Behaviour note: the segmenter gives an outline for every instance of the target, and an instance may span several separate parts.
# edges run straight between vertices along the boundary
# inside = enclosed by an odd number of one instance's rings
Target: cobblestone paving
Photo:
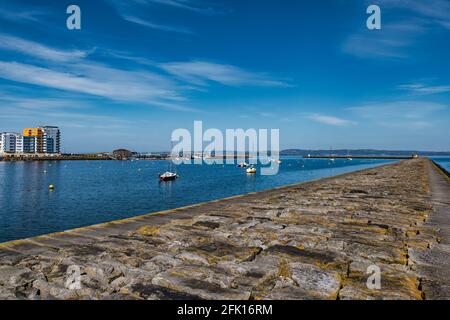
[[[418,261],[410,259],[410,253],[426,252],[438,243],[437,228],[426,223],[433,210],[428,183],[429,160],[415,159],[326,179],[169,211],[162,214],[150,215],[13,242],[0,244],[0,298],[7,299],[293,299],[421,299],[425,297],[417,268]],[[367,289],[367,267],[377,265],[381,270],[381,290]],[[72,265],[80,268],[80,289],[67,289],[68,271]]]

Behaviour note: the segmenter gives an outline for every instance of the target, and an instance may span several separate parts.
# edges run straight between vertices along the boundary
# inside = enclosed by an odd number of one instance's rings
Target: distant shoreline
[[[4,155],[0,155],[0,161],[9,162],[20,162],[43,161],[86,161],[90,160],[95,161],[108,161],[113,160],[120,161],[120,159],[115,159],[114,157],[106,155],[85,154],[81,154],[77,155],[76,154],[72,155]],[[138,158],[141,160],[166,160],[169,158],[154,156],[156,157]]]
[[[4,157],[0,156],[0,161],[7,162],[21,162],[44,161],[90,161],[88,160],[97,161],[121,161],[144,160],[164,160],[166,161],[172,159],[169,157],[139,157],[127,159],[116,159],[112,157],[108,156],[82,155],[75,155],[67,156],[69,155],[53,156],[9,156]],[[303,156],[303,158],[308,159],[352,159],[350,158],[359,159],[373,159],[377,160],[390,159],[396,160],[409,159],[415,158],[412,156],[339,156],[319,155],[317,156]],[[226,157],[210,157],[209,160],[216,159],[214,160],[226,159]],[[243,156],[239,157],[234,157],[235,160],[247,158]],[[194,159],[190,159],[189,161],[196,160]]]
[[[314,159],[325,158],[330,158],[343,159],[347,158],[362,159],[410,159],[416,157],[445,156],[450,156],[450,152],[424,151],[394,151],[366,149],[348,150],[313,150],[289,149],[280,151],[280,156],[295,156]],[[131,160],[135,159],[142,160],[171,160],[169,152],[164,152],[155,154],[143,153],[134,153],[130,158],[120,158],[114,157],[113,153],[100,152],[98,153],[74,154],[6,154],[0,154],[0,161],[9,162],[49,161],[85,160],[91,160],[95,161],[102,160]],[[241,159],[248,158],[249,154],[245,154],[232,155],[231,153],[224,155],[208,156],[207,159],[224,159],[228,158]],[[202,153],[192,153],[191,160],[202,157]]]
[[[310,159],[367,159],[392,160],[404,160],[418,158],[420,157],[416,155],[408,156],[394,156],[370,155],[346,156],[324,155],[305,155],[307,156],[303,156],[303,158]]]
[[[366,149],[341,149],[319,150],[297,149],[285,149],[280,152],[280,155],[285,156],[332,156],[352,157],[363,156],[365,157],[370,156],[393,156],[395,157],[416,155],[421,156],[450,156],[450,151],[431,151],[409,150],[388,150]]]

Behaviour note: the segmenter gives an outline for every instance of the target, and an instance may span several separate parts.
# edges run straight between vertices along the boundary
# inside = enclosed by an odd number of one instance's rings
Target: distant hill
[[[450,156],[450,151],[442,152],[420,151],[406,150],[408,151],[390,150],[359,149],[351,150],[343,149],[338,150],[332,150],[332,155],[341,156],[351,155],[352,156],[409,156],[415,154],[422,156]],[[281,150],[280,155],[287,156],[305,156],[309,154],[313,156],[326,155],[330,155],[330,150],[316,150],[294,149]]]

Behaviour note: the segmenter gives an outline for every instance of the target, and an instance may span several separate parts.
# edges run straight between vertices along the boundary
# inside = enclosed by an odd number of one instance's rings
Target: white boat
[[[172,181],[178,178],[179,176],[175,173],[168,171],[160,175],[160,180],[163,181]]]
[[[352,161],[353,160],[351,156],[350,155],[349,151],[347,149],[347,160]]]
[[[247,174],[255,174],[257,172],[256,168],[252,167],[251,167],[246,170]]]
[[[247,167],[250,165],[245,162],[242,162],[238,164],[237,167]]]
[[[161,181],[171,181],[175,180],[180,177],[179,176],[176,172],[173,172],[173,161],[171,160],[169,160],[168,170],[164,173],[159,175],[160,182]],[[170,154],[171,159],[175,158],[179,158],[178,156],[174,157],[173,154]],[[172,142],[171,149],[172,151],[173,149],[173,144]]]

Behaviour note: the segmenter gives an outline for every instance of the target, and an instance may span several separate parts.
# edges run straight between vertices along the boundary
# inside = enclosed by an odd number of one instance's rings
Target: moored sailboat
[[[168,171],[159,175],[160,181],[171,181],[175,180],[179,177],[178,174],[177,174],[173,172]]]
[[[169,164],[168,171],[167,171],[164,173],[159,175],[160,182],[161,181],[171,181],[175,180],[180,177],[179,176],[173,169],[173,155],[171,155],[171,158]],[[173,146],[172,144],[172,148],[173,150]],[[175,159],[177,159],[176,157]]]

